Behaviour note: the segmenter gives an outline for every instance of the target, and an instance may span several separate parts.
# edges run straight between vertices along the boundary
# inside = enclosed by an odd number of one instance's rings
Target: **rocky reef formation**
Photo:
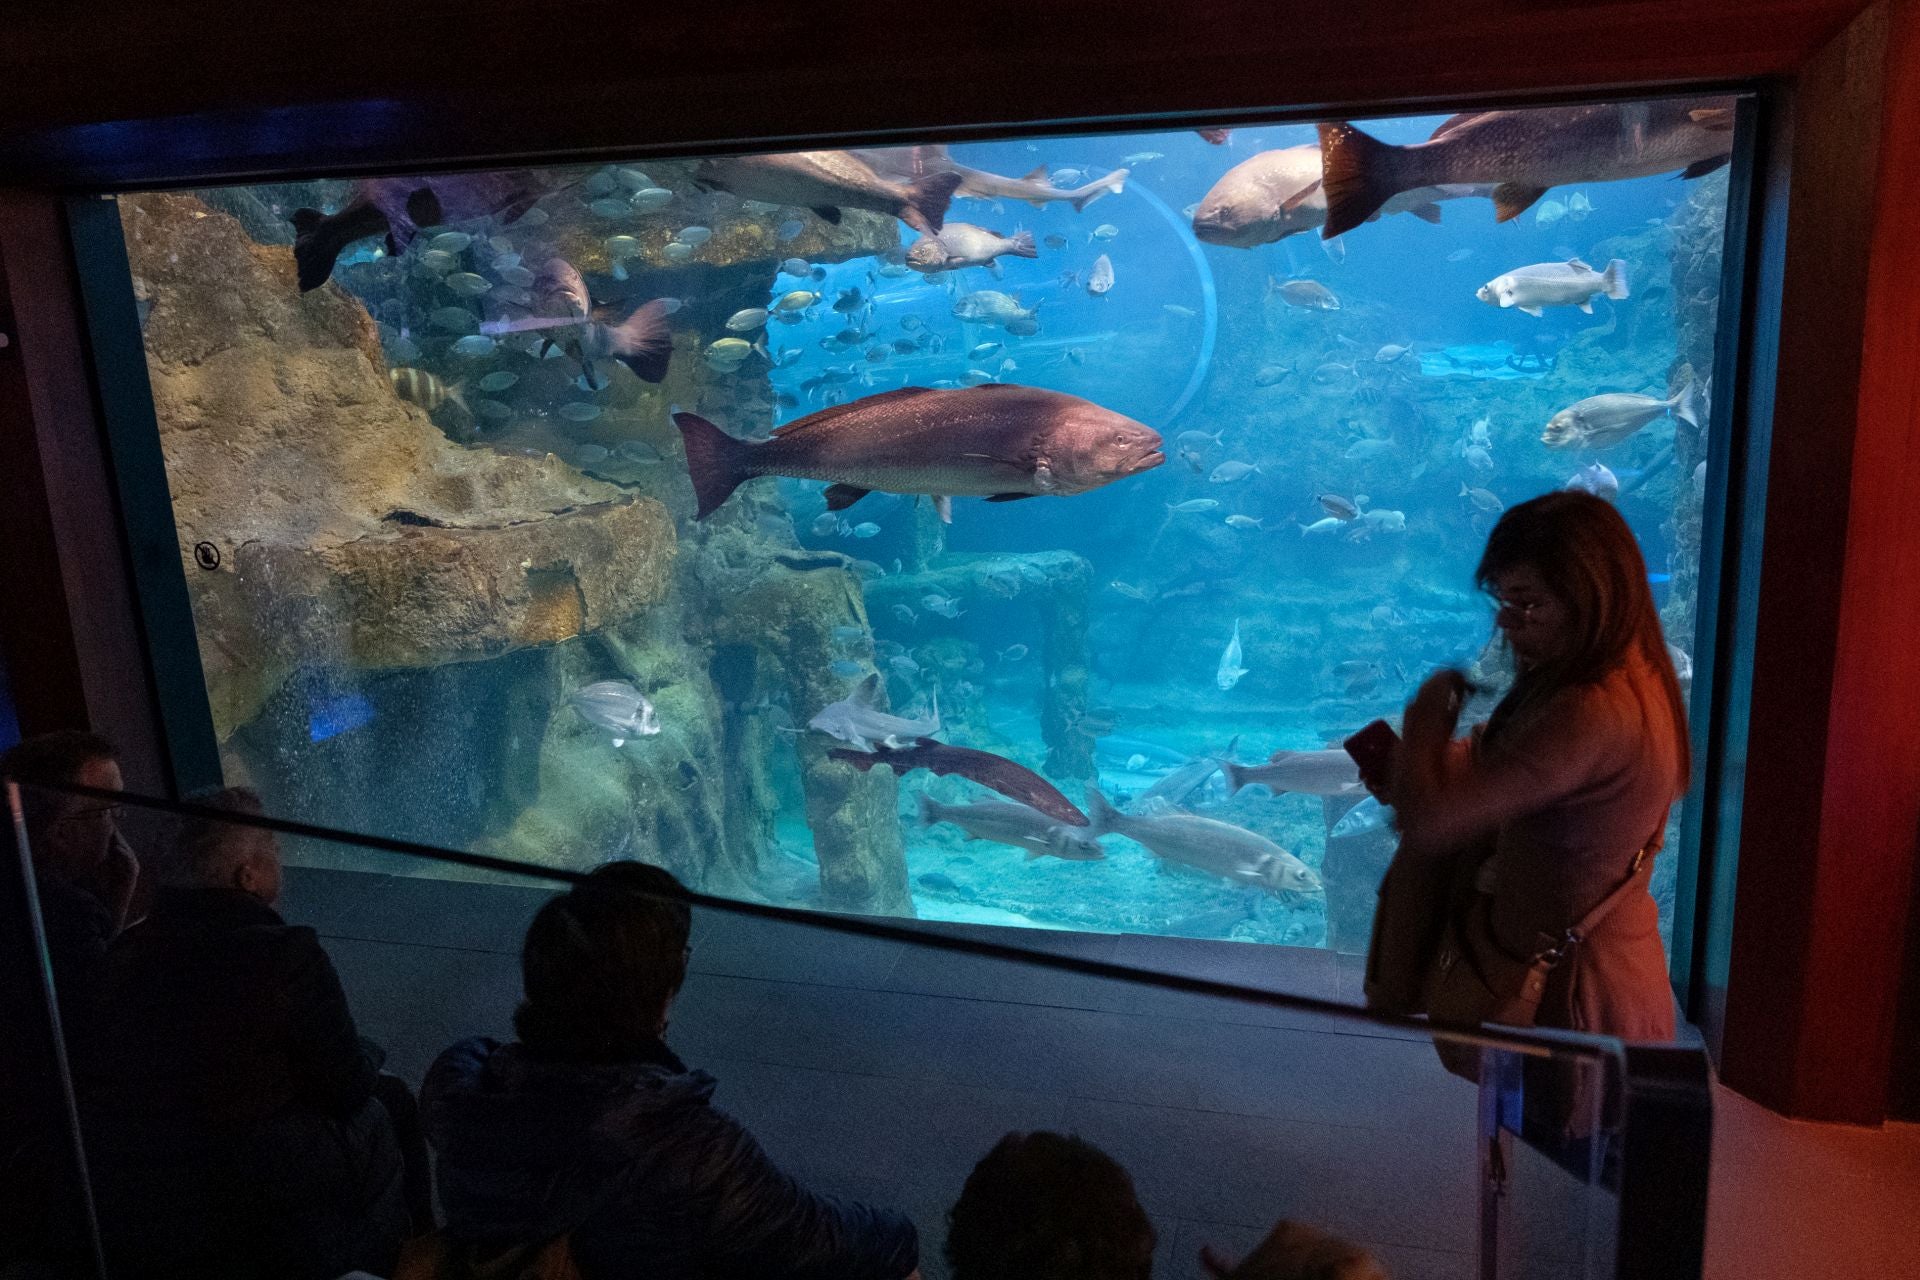
[[[784,511],[766,495],[745,494],[719,517],[695,527],[667,404],[694,403],[741,435],[764,434],[773,411],[764,369],[702,359],[708,337],[745,298],[767,298],[780,255],[846,256],[897,246],[891,220],[851,213],[837,228],[804,213],[804,231],[782,238],[795,214],[715,197],[705,210],[714,234],[693,253],[666,249],[688,212],[606,225],[582,198],[543,201],[538,250],[571,253],[606,306],[626,306],[627,285],[684,287],[668,381],[650,388],[616,365],[593,386],[576,364],[505,344],[476,360],[447,314],[455,296],[402,259],[343,260],[335,282],[301,295],[279,218],[298,205],[338,203],[341,184],[314,184],[207,203],[190,195],[144,195],[120,203],[209,693],[230,777],[259,784],[279,810],[335,824],[582,868],[610,856],[647,857],[711,891],[755,895],[784,778],[774,762],[797,749],[786,727],[842,694],[827,672],[829,631],[863,606],[848,572],[803,564]],[[799,782],[814,833],[822,905],[851,910],[910,912],[890,775],[861,775],[801,744]],[[603,679],[630,680],[655,706],[663,731],[618,747],[568,705],[570,691]],[[401,398],[387,372],[404,364],[439,381],[428,410]],[[592,413],[552,414],[561,400],[593,405]],[[585,172],[557,177],[561,191],[593,178]]]
[[[303,296],[294,291],[290,253],[252,242],[237,222],[187,196],[156,194],[125,200],[122,214],[133,271],[151,305],[145,328],[150,379],[218,733],[224,740],[300,665],[321,662],[360,668],[423,668],[550,644],[600,629],[662,598],[674,555],[675,533],[664,507],[581,474],[554,457],[526,458],[460,448],[392,390],[372,322],[353,300],[330,288]],[[219,557],[218,569],[201,568],[205,544]]]

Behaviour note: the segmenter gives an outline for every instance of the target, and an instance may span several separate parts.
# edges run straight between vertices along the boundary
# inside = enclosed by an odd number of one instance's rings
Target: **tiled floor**
[[[1233,1253],[1249,1247],[1278,1216],[1299,1217],[1373,1246],[1400,1280],[1452,1280],[1472,1275],[1476,1201],[1475,1089],[1443,1073],[1423,1040],[1319,1013],[1250,1006],[885,941],[719,914],[696,920],[692,977],[675,1008],[668,1039],[685,1058],[719,1077],[718,1103],[739,1115],[775,1156],[821,1190],[901,1205],[921,1224],[929,1278],[945,1274],[937,1253],[946,1211],[974,1162],[1009,1129],[1074,1130],[1128,1167],[1160,1235],[1159,1277],[1195,1277],[1202,1243]],[[364,1031],[390,1047],[390,1068],[416,1081],[439,1049],[465,1034],[507,1035],[518,994],[517,947],[544,891],[303,869],[291,875],[287,913],[325,934]],[[1352,998],[1353,973],[1325,953],[1022,931],[1020,945],[1171,971],[1203,974],[1327,999]],[[1581,1222],[1569,1214],[1564,1244],[1577,1250]]]

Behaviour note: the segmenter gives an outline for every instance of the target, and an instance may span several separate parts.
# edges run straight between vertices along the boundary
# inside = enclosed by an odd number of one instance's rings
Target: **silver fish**
[[[1619,300],[1628,297],[1624,260],[1612,259],[1603,271],[1597,271],[1576,256],[1564,262],[1541,263],[1517,268],[1493,279],[1480,287],[1475,296],[1483,302],[1503,308],[1513,308],[1538,318],[1545,306],[1574,306],[1589,315],[1593,312],[1591,300],[1595,294],[1603,294],[1610,299]]]
[[[1105,859],[1105,852],[1089,828],[1064,824],[1050,815],[1022,804],[998,802],[948,806],[923,793],[918,796],[920,825],[929,826],[944,822],[957,826],[971,839],[981,839],[1022,849],[1030,860],[1048,855],[1067,860],[1088,861]]]
[[[903,183],[931,173],[956,172],[961,180],[956,194],[962,197],[985,200],[1020,200],[1040,208],[1052,201],[1068,202],[1077,212],[1106,195],[1121,192],[1130,171],[1121,168],[1080,186],[1062,189],[1049,182],[1047,165],[1041,164],[1022,178],[1012,178],[971,168],[954,162],[943,145],[862,150],[854,153],[882,175]],[[1069,171],[1061,170],[1055,176],[1060,177]]]
[[[997,257],[1007,256],[1031,259],[1038,256],[1032,232],[1022,231],[1010,236],[967,223],[948,221],[937,236],[922,236],[906,252],[906,265],[913,270],[925,274],[970,267],[988,267],[998,274]]]
[[[1277,794],[1287,792],[1328,796],[1349,795],[1362,790],[1357,764],[1343,749],[1313,751],[1276,751],[1267,764],[1253,766],[1223,765],[1230,792],[1236,792],[1246,785],[1262,784]]]
[[[848,697],[828,705],[809,720],[808,727],[862,750],[872,750],[876,744],[896,748],[903,748],[919,738],[937,735],[941,730],[936,693],[929,718],[915,719],[893,715],[878,708],[881,692],[880,675],[871,675]]]
[[[1232,824],[1193,815],[1132,815],[1119,812],[1097,788],[1089,788],[1086,799],[1092,835],[1118,834],[1137,841],[1164,861],[1178,863],[1225,879],[1274,891],[1287,890],[1305,893],[1322,893],[1325,888],[1316,872],[1286,850],[1254,832]]]
[[[1231,690],[1249,670],[1241,665],[1243,658],[1238,619],[1236,618],[1231,638],[1222,655],[1216,673],[1216,684],[1223,691]]]
[[[1611,393],[1590,397],[1556,413],[1543,431],[1541,441],[1551,448],[1604,448],[1620,443],[1651,422],[1669,414],[1699,428],[1703,414],[1696,385],[1692,380],[1668,400],[1631,393]]]
[[[631,683],[624,681],[601,681],[582,687],[569,696],[569,703],[583,719],[613,735],[612,744],[616,749],[632,738],[659,734],[662,727],[652,704]]]

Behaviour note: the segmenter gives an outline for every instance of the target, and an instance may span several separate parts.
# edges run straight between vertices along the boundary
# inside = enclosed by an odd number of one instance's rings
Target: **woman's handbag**
[[[1491,925],[1491,895],[1475,890],[1455,897],[1443,923],[1422,990],[1424,1009],[1433,1025],[1459,1029],[1475,1029],[1486,1023],[1525,1028],[1535,1024],[1551,973],[1573,955],[1583,939],[1637,889],[1644,890],[1656,844],[1651,843],[1636,852],[1626,878],[1559,937],[1541,933],[1529,954],[1514,958],[1496,940]],[[1436,1051],[1451,1073],[1478,1082],[1479,1046],[1436,1039]]]
[[[1426,1012],[1426,985],[1448,921],[1449,907],[1460,896],[1456,889],[1463,879],[1468,885],[1479,866],[1493,852],[1491,841],[1450,853],[1422,855],[1403,842],[1382,878],[1372,923],[1363,981],[1365,1007],[1372,1011],[1393,1016],[1408,1016]]]

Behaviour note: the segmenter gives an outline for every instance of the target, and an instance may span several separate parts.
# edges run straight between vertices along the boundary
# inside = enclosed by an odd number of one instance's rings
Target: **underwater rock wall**
[[[617,371],[592,422],[523,414],[490,423],[484,448],[467,400],[420,408],[396,395],[385,346],[406,323],[381,297],[410,297],[391,258],[345,264],[338,283],[299,294],[278,204],[209,192],[231,215],[189,195],[140,195],[121,205],[215,725],[233,779],[257,779],[277,808],[346,825],[583,869],[613,855],[648,858],[704,890],[753,896],[777,801],[774,759],[795,749],[767,713],[772,688],[800,719],[830,699],[827,633],[860,598],[851,576],[794,571],[779,558],[798,549],[783,508],[767,493],[748,495],[682,543],[674,524],[692,515],[665,406],[694,402],[744,436],[769,431],[774,407],[763,367],[726,368],[702,359],[705,337],[739,296],[766,298],[781,247],[769,218],[745,213],[722,225],[681,277],[695,286],[673,324],[677,346],[667,382],[655,389]],[[824,906],[911,914],[890,775],[862,776],[813,749],[802,765]],[[655,704],[663,732],[618,748],[568,707],[568,691],[607,678],[629,680]],[[811,218],[805,250],[828,259],[872,252],[898,243],[890,219],[852,213],[838,228]],[[590,273],[618,267],[585,213],[563,207],[551,230]],[[721,645],[750,646],[759,655],[757,715],[720,694]],[[745,573],[768,610],[717,608],[710,591],[737,591]],[[635,259],[663,267],[668,231],[639,229]],[[414,365],[455,390],[473,371],[423,356]],[[716,632],[714,620],[747,618],[773,624],[752,635]],[[199,569],[192,548],[204,541],[219,551],[218,570]],[[287,207],[320,197],[312,185],[280,192]],[[594,274],[595,294],[620,298],[619,281]],[[564,379],[567,362],[544,362],[534,374]]]
[[[371,320],[357,303],[333,288],[298,294],[288,249],[254,244],[237,222],[183,195],[155,194],[121,202],[132,269],[151,307],[144,326],[150,377],[217,732],[223,740],[258,710],[296,666],[322,661],[357,667],[426,667],[550,643],[602,627],[662,597],[676,542],[661,506],[583,476],[554,458],[529,459],[461,449],[392,391]],[[211,573],[195,565],[193,548],[204,541],[219,551],[221,566]]]

